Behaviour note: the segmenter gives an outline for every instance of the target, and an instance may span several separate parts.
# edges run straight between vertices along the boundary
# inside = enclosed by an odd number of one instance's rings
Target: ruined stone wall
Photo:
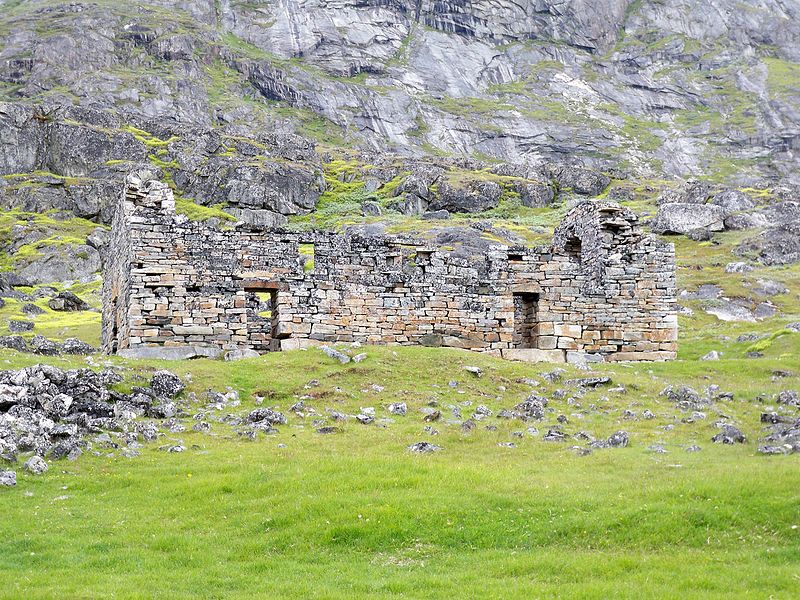
[[[556,233],[552,247],[529,248],[495,245],[483,256],[469,256],[432,247],[410,237],[345,235],[325,232],[263,231],[212,228],[175,215],[169,188],[158,182],[130,178],[114,230],[113,259],[107,266],[104,315],[104,347],[107,351],[146,346],[204,346],[222,350],[227,348],[286,349],[324,341],[442,345],[488,351],[515,358],[562,360],[588,353],[608,359],[666,359],[674,357],[676,332],[673,247],[638,233],[633,213],[612,203],[582,204],[572,210]],[[113,308],[113,296],[124,299]]]

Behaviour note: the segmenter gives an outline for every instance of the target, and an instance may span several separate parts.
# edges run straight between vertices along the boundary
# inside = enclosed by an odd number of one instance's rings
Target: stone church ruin
[[[672,245],[639,232],[636,214],[612,202],[584,202],[571,209],[557,228],[551,245],[533,248],[495,244],[481,256],[470,256],[405,236],[370,236],[319,231],[259,230],[240,224],[225,230],[176,215],[172,191],[164,183],[134,174],[129,176],[115,216],[103,290],[103,350],[130,356],[215,356],[229,349],[250,349],[263,352],[297,348],[322,343],[415,344],[464,348],[522,360],[666,360],[675,358],[677,331],[674,249]]]

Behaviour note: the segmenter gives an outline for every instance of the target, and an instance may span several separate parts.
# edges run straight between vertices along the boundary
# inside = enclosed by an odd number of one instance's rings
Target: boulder
[[[66,311],[70,312],[75,311],[82,311],[89,310],[90,306],[86,302],[70,291],[64,291],[59,293],[48,301],[48,306],[55,311]]]
[[[777,403],[785,405],[794,407],[800,409],[800,395],[797,391],[793,390],[782,390],[778,395],[776,399]]]
[[[407,406],[405,402],[398,402],[388,405],[388,411],[392,414],[400,416],[405,416],[407,413]]]
[[[101,259],[98,251],[90,246],[82,244],[75,245],[60,245],[44,246],[37,250],[41,256],[19,267],[16,272],[17,279],[20,285],[33,285],[72,280],[89,281],[101,268]]]
[[[377,202],[371,201],[366,201],[361,204],[361,211],[363,216],[381,216],[382,210],[380,206]]]
[[[450,212],[446,210],[438,210],[425,212],[420,216],[424,220],[445,220],[450,218]]]
[[[17,482],[16,472],[12,471],[0,471],[0,486],[4,486],[11,487],[15,486]]]
[[[32,338],[30,346],[33,353],[46,356],[55,356],[59,354],[60,350],[58,344],[41,335],[36,335]]]
[[[34,317],[44,313],[45,312],[42,308],[32,303],[26,303],[21,307],[21,311],[28,317]]]
[[[711,199],[710,203],[720,207],[728,214],[749,210],[755,207],[755,204],[749,196],[742,191],[732,190],[726,190],[717,194]]]
[[[34,323],[26,321],[13,320],[9,320],[8,325],[9,331],[13,333],[18,333],[31,331],[34,327]]]
[[[333,426],[325,426],[317,428],[316,432],[320,434],[326,435],[331,434],[342,433],[343,430],[341,428]]]
[[[685,203],[668,203],[660,206],[655,218],[651,221],[650,225],[653,232],[657,233],[686,234],[693,230],[700,229],[706,229],[710,231],[723,231],[725,212],[721,207],[713,205]]]
[[[234,349],[226,352],[224,356],[224,360],[229,361],[234,361],[253,358],[257,358],[260,356],[258,352],[254,350],[246,348],[241,349]]]
[[[659,394],[666,397],[670,401],[676,404],[677,407],[683,410],[696,410],[705,407],[708,403],[708,399],[702,399],[696,390],[688,386],[684,385],[676,387],[669,385]]]
[[[760,296],[773,296],[787,293],[789,290],[784,284],[773,280],[759,279],[757,281],[757,286],[753,290],[754,293]]]
[[[666,190],[658,197],[657,202],[660,205],[664,204],[677,203],[705,204],[713,192],[710,184],[698,180],[690,179],[674,189]]]
[[[728,263],[725,267],[725,272],[730,274],[733,273],[746,273],[754,270],[753,266],[745,262],[734,262]]]
[[[150,383],[150,388],[157,397],[162,398],[173,398],[182,392],[185,386],[178,376],[166,370],[162,370],[155,373],[152,377]]]
[[[698,228],[690,230],[686,233],[686,237],[694,241],[701,242],[706,241],[710,241],[713,237],[713,233],[709,229],[705,228]]]
[[[40,404],[45,413],[50,417],[56,419],[60,419],[68,415],[74,402],[72,397],[63,393],[59,393],[54,396],[43,399],[39,399]]]
[[[765,214],[758,212],[744,212],[727,215],[724,220],[725,230],[741,230],[763,228],[768,226],[771,223]]]
[[[150,406],[148,410],[146,411],[148,416],[160,419],[169,419],[175,417],[178,411],[177,406],[174,402],[167,401],[169,402],[162,402],[159,404]]]
[[[102,256],[109,243],[110,239],[110,234],[108,230],[101,227],[96,227],[87,237],[86,244],[97,250]]]
[[[428,164],[420,164],[411,166],[411,173],[403,179],[393,192],[393,196],[398,196],[408,194],[416,196],[424,200],[431,200],[431,194],[430,188],[444,174],[444,169],[440,167]]]
[[[766,230],[759,235],[746,240],[734,249],[734,254],[747,257],[755,255],[762,264],[769,266],[792,264],[800,261],[800,221],[795,221]]]
[[[543,441],[562,442],[566,440],[566,435],[562,432],[556,429],[551,428],[547,432],[542,438]]]
[[[610,183],[610,178],[604,174],[587,168],[574,166],[548,166],[546,169],[551,177],[556,181],[562,190],[569,190],[578,195],[591,196],[597,196],[607,188]]]
[[[514,182],[513,187],[514,191],[519,195],[521,203],[527,207],[537,208],[549,206],[553,202],[555,195],[552,187],[546,184],[524,180]]]
[[[16,350],[20,352],[24,352],[28,351],[27,343],[23,337],[19,336],[12,335],[10,336],[0,336],[0,348],[4,348]]]
[[[767,225],[774,227],[789,223],[800,221],[800,202],[792,200],[785,200],[767,206],[756,214],[764,217],[767,221]]]
[[[544,410],[548,403],[547,399],[534,393],[529,395],[527,399],[515,406],[515,411],[514,416],[517,416],[523,420],[528,420],[532,419],[537,420],[544,418]]]
[[[96,353],[98,350],[91,345],[76,338],[66,338],[62,345],[61,349],[63,353],[73,355],[87,355]]]
[[[9,282],[7,277],[5,273],[0,273],[0,298],[14,295],[14,290],[12,286]]]
[[[389,203],[389,208],[405,215],[418,215],[424,213],[428,207],[428,201],[413,194],[407,194],[394,200]]]
[[[463,369],[476,377],[480,378],[483,374],[483,372],[481,368],[476,366],[464,366]]]
[[[496,207],[502,195],[502,188],[498,183],[491,181],[472,180],[463,186],[447,182],[439,183],[436,196],[431,202],[429,207],[431,211],[445,210],[456,213],[471,213],[482,212]]]

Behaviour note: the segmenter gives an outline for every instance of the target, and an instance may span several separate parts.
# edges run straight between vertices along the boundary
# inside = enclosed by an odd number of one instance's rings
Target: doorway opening
[[[564,248],[565,253],[571,262],[581,265],[582,263],[582,242],[577,236],[573,236],[566,241]]]
[[[277,334],[279,318],[278,290],[276,285],[270,282],[250,282],[244,288],[246,297],[247,330],[250,343],[253,349],[259,352],[280,351],[280,345]]]
[[[538,340],[538,308],[539,294],[527,292],[513,293],[514,309],[514,327],[512,339],[513,346],[516,348],[536,348]]]

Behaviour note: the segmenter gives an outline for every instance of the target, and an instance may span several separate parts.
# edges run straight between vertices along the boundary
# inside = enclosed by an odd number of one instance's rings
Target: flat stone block
[[[501,356],[506,359],[528,362],[552,362],[561,363],[566,362],[565,350],[523,349],[501,349]]]
[[[580,325],[568,324],[564,323],[554,324],[554,335],[559,336],[574,338],[581,338],[582,334],[582,328]]]
[[[189,326],[175,325],[171,328],[176,335],[213,335],[214,332],[212,327],[208,326],[188,325]]]

